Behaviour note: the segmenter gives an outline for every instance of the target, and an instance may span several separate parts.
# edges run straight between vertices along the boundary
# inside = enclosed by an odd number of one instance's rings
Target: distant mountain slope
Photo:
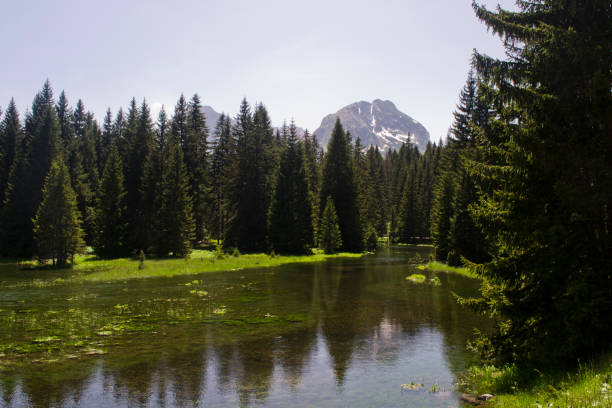
[[[398,149],[405,142],[410,142],[416,144],[422,153],[430,139],[429,133],[423,125],[406,114],[399,111],[391,101],[376,99],[371,103],[363,101],[354,103],[343,108],[336,113],[328,115],[323,119],[319,128],[314,132],[320,144],[325,148],[327,145],[337,117],[339,117],[345,130],[350,131],[354,138],[359,137],[364,146],[376,145],[383,151]]]

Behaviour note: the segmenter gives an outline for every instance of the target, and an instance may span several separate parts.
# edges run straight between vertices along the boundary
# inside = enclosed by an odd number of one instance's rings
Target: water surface
[[[3,344],[12,344],[1,357],[12,364],[0,364],[0,400],[5,406],[104,407],[239,407],[456,407],[460,405],[452,384],[473,358],[464,348],[475,327],[485,327],[487,323],[456,303],[451,292],[467,295],[477,294],[478,281],[452,274],[437,273],[442,286],[412,283],[404,278],[417,271],[415,256],[428,257],[432,249],[425,247],[399,247],[379,251],[375,256],[310,264],[287,265],[274,268],[103,283],[26,284],[14,277],[0,287],[0,331]],[[42,353],[24,353],[20,362],[18,349],[28,345],[51,345]],[[425,384],[421,390],[404,391],[400,385],[412,382]]]

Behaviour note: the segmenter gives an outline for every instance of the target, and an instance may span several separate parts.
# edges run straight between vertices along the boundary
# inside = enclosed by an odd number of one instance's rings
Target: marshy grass
[[[467,392],[479,394],[488,393],[495,395],[492,406],[509,408],[530,407],[554,407],[558,408],[581,407],[612,407],[612,352],[596,362],[581,366],[574,371],[554,372],[549,375],[534,371],[530,373],[521,373],[513,364],[499,369],[492,366],[472,367],[467,373],[460,384]]]
[[[478,277],[472,272],[471,272],[469,268],[465,267],[454,267],[438,261],[432,261],[420,266],[416,267],[421,270],[428,270],[436,272],[441,272],[454,273],[462,275],[467,277],[476,279]]]
[[[418,284],[424,283],[426,282],[426,278],[425,275],[419,274],[412,274],[408,276],[407,275],[406,280],[407,280],[414,283],[420,283]]]
[[[144,268],[140,268],[141,262],[136,258],[101,259],[91,255],[78,256],[73,271],[77,273],[73,277],[73,279],[85,281],[110,281],[157,277],[171,277],[181,275],[185,275],[266,267],[273,267],[291,263],[304,263],[319,262],[335,258],[357,258],[363,255],[359,253],[348,253],[326,254],[318,252],[312,255],[296,256],[288,256],[278,255],[271,257],[267,254],[241,254],[237,251],[230,256],[219,257],[217,251],[196,250],[187,258],[149,258],[144,261]]]

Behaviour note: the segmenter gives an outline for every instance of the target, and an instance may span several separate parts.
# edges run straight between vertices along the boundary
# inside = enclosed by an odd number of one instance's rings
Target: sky
[[[119,107],[127,107],[133,96],[140,102],[144,97],[156,115],[163,104],[170,114],[181,92],[188,98],[198,92],[204,105],[210,105],[217,111],[235,115],[243,96],[251,103],[260,102],[266,105],[275,127],[294,118],[297,125],[315,131],[324,116],[354,102],[381,99],[394,101],[397,108],[425,125],[434,141],[446,135],[461,89],[465,82],[473,49],[497,57],[504,57],[502,43],[474,15],[470,0],[423,0],[333,1],[249,0],[119,1],[20,1],[5,1],[0,15],[1,61],[0,107],[4,110],[13,96],[22,115],[29,108],[35,94],[48,77],[57,97],[63,89],[73,107],[79,97],[100,122],[109,106],[115,115]],[[489,7],[513,8],[513,0],[480,0]]]

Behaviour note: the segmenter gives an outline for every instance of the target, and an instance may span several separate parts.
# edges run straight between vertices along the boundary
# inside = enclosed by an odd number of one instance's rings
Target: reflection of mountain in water
[[[258,300],[241,304],[236,292],[229,289],[218,300],[238,315],[229,316],[225,323],[203,324],[197,321],[176,325],[161,325],[155,332],[122,339],[104,357],[34,368],[16,375],[1,375],[1,392],[6,406],[34,405],[95,406],[244,406],[266,404],[272,406],[305,405],[311,404],[329,406],[362,402],[379,406],[394,406],[408,398],[420,398],[419,406],[446,406],[457,403],[455,397],[449,393],[434,397],[427,393],[401,394],[398,385],[415,380],[450,385],[456,373],[464,369],[465,355],[463,348],[474,326],[483,323],[453,301],[450,291],[473,293],[478,283],[459,276],[441,275],[442,287],[420,286],[407,282],[404,277],[412,272],[407,263],[378,263],[375,257],[355,260],[309,265],[297,265],[264,271],[242,272],[256,289]],[[268,314],[275,316],[292,316],[293,322],[265,323],[245,323],[238,319],[240,313],[249,316]],[[238,273],[215,276],[217,288],[238,288],[243,281]],[[166,307],[181,308],[181,301]],[[404,249],[404,257],[413,250]]]

